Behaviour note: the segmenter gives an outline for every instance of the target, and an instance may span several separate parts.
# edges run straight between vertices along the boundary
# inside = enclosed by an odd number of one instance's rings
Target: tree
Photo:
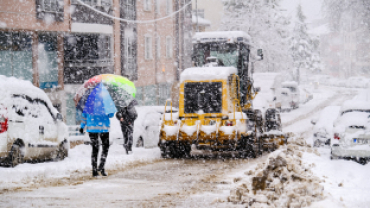
[[[284,16],[279,4],[282,0],[223,0],[224,8],[224,14],[220,28],[220,30],[228,31],[237,30],[245,31],[247,33],[251,36],[255,48],[262,48],[264,52],[265,61],[257,63],[260,65],[256,69],[260,71],[283,71],[288,69],[291,67],[292,61],[289,50],[289,35],[290,37],[289,27],[290,21],[288,17]]]
[[[294,69],[299,70],[303,68],[310,69],[312,68],[312,42],[310,37],[307,31],[306,17],[303,13],[301,5],[299,4],[297,8],[297,18],[294,27],[291,39],[291,44],[290,48],[294,64]]]
[[[356,22],[360,25],[365,28],[370,29],[370,1],[366,0],[323,0],[323,10],[326,11],[326,18],[328,19],[329,25],[332,31],[340,31],[344,29],[348,28],[349,20]]]

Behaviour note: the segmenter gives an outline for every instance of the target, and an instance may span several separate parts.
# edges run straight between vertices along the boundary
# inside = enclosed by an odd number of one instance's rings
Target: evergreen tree
[[[296,14],[297,16],[292,35],[291,40],[291,45],[290,47],[293,60],[294,64],[294,70],[298,70],[294,75],[299,76],[299,70],[305,69],[312,69],[312,42],[310,37],[307,31],[306,17],[303,13],[301,5],[299,4],[297,8],[297,12]]]
[[[279,4],[282,0],[224,0],[224,14],[220,28],[220,30],[228,31],[239,30],[244,31],[250,35],[252,39],[254,47],[252,51],[258,48],[262,48],[264,51],[264,56],[265,60],[257,63],[256,71],[281,71],[286,70],[291,67],[292,60],[289,54],[289,35],[290,37],[289,29],[290,19],[283,15],[283,14]]]

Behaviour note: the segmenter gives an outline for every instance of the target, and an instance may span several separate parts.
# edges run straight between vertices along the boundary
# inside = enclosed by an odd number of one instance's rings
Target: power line
[[[152,23],[165,19],[169,18],[173,16],[183,10],[192,3],[191,2],[191,1],[187,4],[182,7],[182,8],[177,11],[170,14],[164,17],[152,20],[142,20],[144,21],[132,20],[124,19],[112,16],[96,9],[87,4],[86,4],[80,0],[76,0],[78,3],[82,5],[87,7],[96,12],[112,19],[113,19],[129,23],[145,24]]]

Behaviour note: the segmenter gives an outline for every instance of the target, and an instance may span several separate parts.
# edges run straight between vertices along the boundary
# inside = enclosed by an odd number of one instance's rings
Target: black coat
[[[119,112],[116,113],[116,118],[120,121],[121,125],[122,126],[133,125],[138,115],[136,111],[134,106],[138,104],[136,100],[132,100],[129,105],[126,107],[121,108]],[[123,118],[123,122],[119,120],[121,120],[121,118]]]

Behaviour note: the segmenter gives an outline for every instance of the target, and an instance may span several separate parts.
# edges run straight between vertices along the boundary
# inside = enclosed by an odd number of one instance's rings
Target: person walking
[[[108,176],[104,168],[107,156],[108,156],[109,144],[109,136],[110,122],[109,118],[111,118],[115,115],[113,113],[107,114],[98,115],[94,115],[83,113],[82,116],[82,121],[80,127],[80,133],[84,134],[84,129],[86,125],[86,132],[88,132],[91,141],[92,149],[91,159],[92,169],[92,173],[93,177],[97,177],[99,171],[102,176]],[[100,135],[102,146],[102,150],[99,167],[97,167],[97,161],[99,149],[99,144],[98,139]]]
[[[116,117],[120,122],[122,133],[123,133],[124,143],[123,145],[126,150],[127,155],[129,151],[132,152],[133,139],[134,121],[135,121],[137,117],[137,113],[135,109],[135,107],[138,103],[134,98],[129,104],[128,106],[121,108],[119,112],[116,113]]]

